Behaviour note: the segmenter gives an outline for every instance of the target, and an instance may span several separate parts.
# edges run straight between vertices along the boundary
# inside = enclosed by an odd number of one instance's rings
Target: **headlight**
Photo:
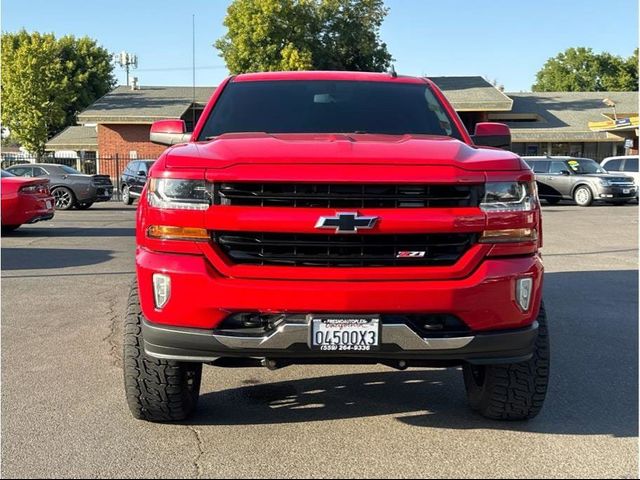
[[[603,178],[599,178],[599,180],[602,186],[609,186],[611,185],[609,181],[608,180]]]
[[[480,206],[483,211],[488,212],[532,211],[537,203],[537,195],[535,183],[503,182],[488,182],[485,186],[485,194]]]
[[[150,206],[158,208],[173,209],[200,210],[205,210],[211,205],[211,197],[207,187],[207,183],[203,180],[167,179],[150,178],[150,181],[147,196]]]

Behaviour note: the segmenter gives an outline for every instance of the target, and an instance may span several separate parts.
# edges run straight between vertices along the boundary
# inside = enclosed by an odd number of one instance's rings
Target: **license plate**
[[[623,194],[629,194],[631,193],[631,189],[623,189]]]
[[[370,351],[379,349],[380,327],[380,320],[378,315],[356,315],[352,316],[342,315],[330,316],[332,315],[320,316],[313,315],[311,319],[310,326],[311,333],[310,346],[312,350],[329,351]]]
[[[52,202],[48,200],[46,202],[46,207],[47,209],[51,209],[52,207]]]

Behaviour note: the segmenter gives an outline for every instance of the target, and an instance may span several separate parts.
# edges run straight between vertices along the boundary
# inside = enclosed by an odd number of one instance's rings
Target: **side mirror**
[[[570,172],[566,170],[562,170],[561,173],[562,175],[566,176],[570,176]]]
[[[186,123],[182,120],[161,120],[153,123],[150,132],[150,141],[157,144],[168,145],[189,142],[191,135],[186,132]]]
[[[138,171],[138,176],[141,176],[145,177],[146,176],[146,172],[142,170]]]
[[[472,137],[473,142],[478,146],[486,146],[507,149],[511,149],[511,135],[509,127],[506,125],[501,123],[487,122],[481,122],[476,124],[475,133]]]

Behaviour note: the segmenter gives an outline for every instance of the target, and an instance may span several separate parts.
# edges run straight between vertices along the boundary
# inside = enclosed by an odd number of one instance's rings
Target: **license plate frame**
[[[50,200],[46,200],[45,202],[46,208],[47,209],[49,210],[53,208],[53,204]]]
[[[309,321],[309,334],[308,345],[311,350],[324,352],[363,353],[380,350],[381,330],[381,315],[311,314],[307,316]]]

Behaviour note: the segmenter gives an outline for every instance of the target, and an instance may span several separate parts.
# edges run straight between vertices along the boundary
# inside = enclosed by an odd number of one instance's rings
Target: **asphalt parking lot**
[[[400,372],[381,366],[293,366],[282,370],[205,368],[199,412],[190,423],[178,425],[156,425],[133,420],[124,401],[121,366],[121,324],[129,284],[134,275],[134,209],[110,202],[85,211],[57,212],[54,221],[24,227],[2,240],[2,477],[342,477],[637,477],[638,466],[638,206],[580,208],[567,204],[544,208],[545,297],[550,320],[552,348],[552,377],[546,404],[540,416],[531,422],[499,423],[482,419],[467,408],[461,372],[455,369],[425,369]]]

